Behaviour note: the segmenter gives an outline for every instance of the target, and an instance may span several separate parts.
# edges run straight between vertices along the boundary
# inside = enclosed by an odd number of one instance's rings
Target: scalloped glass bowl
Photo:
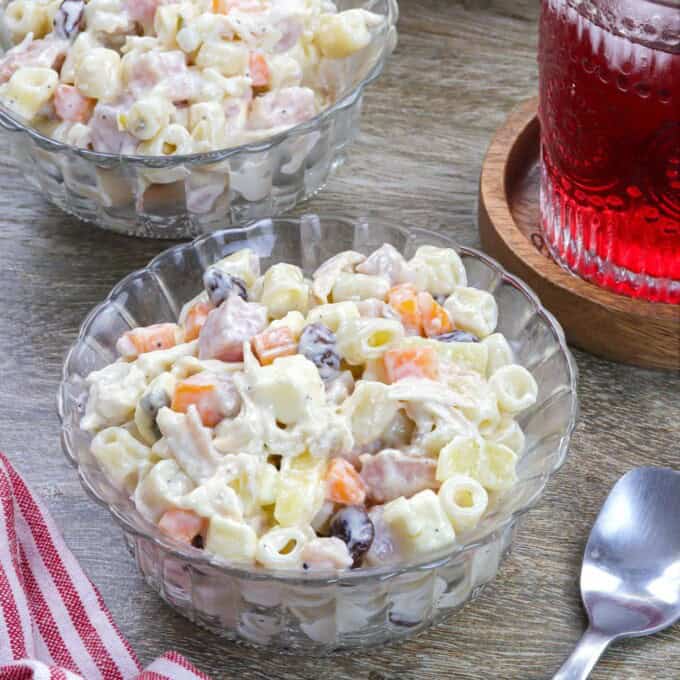
[[[478,594],[496,575],[522,516],[539,499],[549,478],[564,462],[577,415],[576,367],[559,324],[525,285],[484,254],[456,245],[447,237],[420,229],[402,229],[382,221],[356,222],[342,217],[305,215],[300,219],[261,220],[239,229],[220,231],[162,252],[149,266],[126,277],[85,321],[65,361],[58,402],[63,448],[68,458],[77,468],[82,484],[94,499],[107,506],[124,531],[125,539],[147,583],[169,604],[193,621],[225,637],[297,652],[319,652],[376,645],[409,637],[445,617]],[[87,395],[85,376],[116,359],[115,340],[131,327],[176,319],[182,304],[200,290],[202,271],[215,260],[246,246],[260,254],[263,269],[280,260],[297,264],[308,273],[333,254],[350,248],[367,253],[386,242],[392,243],[408,258],[423,244],[456,248],[464,261],[471,284],[494,293],[499,309],[499,327],[514,349],[517,361],[532,371],[539,385],[538,402],[519,419],[526,435],[526,448],[518,464],[518,482],[511,492],[499,500],[466,543],[411,563],[330,574],[313,575],[240,568],[167,538],[137,512],[128,496],[111,485],[89,451],[90,436],[78,428]]]
[[[99,153],[70,146],[44,136],[28,124],[23,124],[0,106],[0,126],[7,132],[10,156],[14,158],[29,183],[65,212],[109,230],[140,237],[179,239],[191,237],[250,220],[282,214],[323,188],[332,172],[344,162],[348,148],[358,134],[364,89],[380,75],[397,42],[398,7],[396,0],[336,0],[339,10],[362,7],[387,17],[373,32],[371,43],[341,64],[335,73],[337,89],[342,92],[336,103],[311,120],[261,142],[208,153],[168,157],[130,156]]]

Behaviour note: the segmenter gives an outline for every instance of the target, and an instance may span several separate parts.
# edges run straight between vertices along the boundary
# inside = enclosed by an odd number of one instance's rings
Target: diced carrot
[[[389,304],[399,316],[406,330],[412,334],[420,334],[421,326],[421,315],[418,303],[418,292],[414,285],[409,283],[404,283],[396,286],[390,289],[387,295],[387,300]]]
[[[443,334],[453,330],[453,325],[447,311],[442,306],[437,303],[429,292],[422,292],[418,294],[418,306],[420,313],[423,332],[427,337],[431,337]]]
[[[383,358],[388,382],[393,383],[407,377],[424,378],[433,380],[437,378],[438,367],[436,351],[431,347],[407,347],[403,348],[394,348],[386,351]]]
[[[351,463],[342,458],[333,458],[330,462],[326,474],[327,491],[326,495],[327,499],[337,503],[348,505],[360,505],[364,503],[366,496],[366,487],[361,477]]]
[[[282,326],[268,329],[259,334],[254,336],[252,340],[253,349],[261,365],[267,365],[272,363],[276,358],[293,355],[297,352],[297,343],[290,328],[286,326]]]
[[[212,304],[208,302],[199,302],[190,308],[187,314],[185,322],[185,341],[189,342],[198,338],[201,330],[209,314],[214,308]]]
[[[178,326],[174,323],[163,323],[144,327],[139,327],[131,330],[123,334],[117,343],[117,347],[122,356],[126,358],[136,358],[138,355],[157,350],[166,349],[173,347],[177,344],[177,338]]]
[[[205,373],[199,373],[177,383],[171,404],[171,409],[177,412],[186,413],[191,405],[195,406],[201,418],[202,423],[207,427],[213,427],[223,420],[223,416],[217,382],[212,375]]]
[[[73,122],[85,122],[89,120],[97,100],[84,96],[76,87],[62,83],[57,86],[54,97],[54,105],[57,116],[63,120]]]
[[[158,525],[161,532],[170,537],[181,542],[190,544],[205,531],[206,525],[206,520],[190,510],[176,509],[170,509],[163,514],[159,521]]]
[[[271,73],[265,56],[257,52],[251,52],[249,60],[249,70],[253,88],[258,90],[267,89],[271,84]]]

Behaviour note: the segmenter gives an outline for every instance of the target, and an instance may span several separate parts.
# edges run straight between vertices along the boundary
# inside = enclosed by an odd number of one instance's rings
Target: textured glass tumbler
[[[680,0],[542,0],[539,51],[541,144],[541,220],[546,241],[554,257],[570,271],[616,292],[654,301],[680,304]]]
[[[407,638],[447,616],[474,597],[493,579],[510,547],[521,515],[538,501],[550,476],[564,463],[577,415],[576,367],[559,324],[524,284],[504,271],[497,263],[475,250],[456,246],[450,239],[424,230],[402,229],[378,220],[356,222],[342,217],[306,215],[301,219],[261,220],[243,228],[221,231],[163,252],[144,269],[127,276],[88,317],[66,359],[58,401],[64,452],[76,467],[85,490],[112,513],[124,531],[126,541],[146,581],[168,603],[191,620],[233,640],[250,642],[293,652],[323,652],[376,645]],[[218,259],[245,246],[260,254],[263,269],[281,260],[299,265],[308,275],[330,256],[350,248],[367,254],[387,241],[409,258],[423,244],[457,248],[466,267],[470,284],[492,292],[499,307],[498,330],[505,334],[516,355],[516,361],[531,370],[539,386],[538,402],[518,419],[526,435],[526,446],[517,466],[518,482],[509,493],[501,497],[466,542],[408,563],[341,572],[308,574],[231,566],[219,558],[171,540],[138,513],[129,497],[109,483],[90,451],[91,436],[78,427],[87,398],[86,375],[116,359],[115,340],[131,327],[176,319],[183,303],[201,290],[202,271]]]
[[[398,7],[396,0],[335,0],[339,10],[362,7],[384,16],[385,20],[372,30],[371,43],[350,58],[338,61],[326,76],[338,95],[334,104],[312,119],[261,142],[205,153],[169,157],[125,156],[94,152],[70,146],[46,137],[0,108],[0,125],[8,134],[10,153],[30,183],[42,194],[65,211],[103,228],[135,236],[174,239],[191,237],[257,218],[281,215],[323,188],[332,172],[344,162],[350,146],[358,134],[364,89],[380,75],[397,42]]]

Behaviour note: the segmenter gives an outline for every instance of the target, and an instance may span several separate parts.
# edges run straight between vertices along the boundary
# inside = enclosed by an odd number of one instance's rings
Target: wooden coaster
[[[541,235],[539,216],[539,124],[536,98],[524,103],[514,110],[492,140],[482,167],[479,195],[479,230],[484,250],[529,284],[562,325],[571,344],[602,357],[639,366],[680,370],[680,305],[653,303],[626,297],[598,287],[565,271],[551,257]]]

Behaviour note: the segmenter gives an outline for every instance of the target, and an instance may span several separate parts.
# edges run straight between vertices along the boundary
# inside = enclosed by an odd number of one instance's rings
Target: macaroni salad
[[[162,156],[207,152],[261,140],[312,118],[335,100],[341,86],[340,72],[350,56],[371,43],[371,29],[383,22],[380,16],[359,8],[338,12],[331,0],[54,0],[10,0],[1,21],[5,42],[14,45],[0,60],[0,102],[44,133],[60,141],[100,152]]]
[[[536,402],[538,387],[530,372],[513,362],[513,352],[502,334],[495,332],[498,310],[493,295],[468,285],[464,265],[454,250],[422,245],[409,261],[387,243],[368,256],[349,250],[328,259],[308,278],[298,266],[278,262],[261,275],[259,259],[250,249],[237,251],[208,268],[203,275],[204,290],[183,307],[178,322],[134,328],[118,339],[119,360],[88,375],[89,396],[80,427],[94,434],[91,451],[113,483],[129,491],[140,513],[168,536],[231,561],[276,569],[339,570],[408,560],[451,545],[473,529],[488,510],[491,501],[514,486],[516,462],[525,442],[515,416]]]

